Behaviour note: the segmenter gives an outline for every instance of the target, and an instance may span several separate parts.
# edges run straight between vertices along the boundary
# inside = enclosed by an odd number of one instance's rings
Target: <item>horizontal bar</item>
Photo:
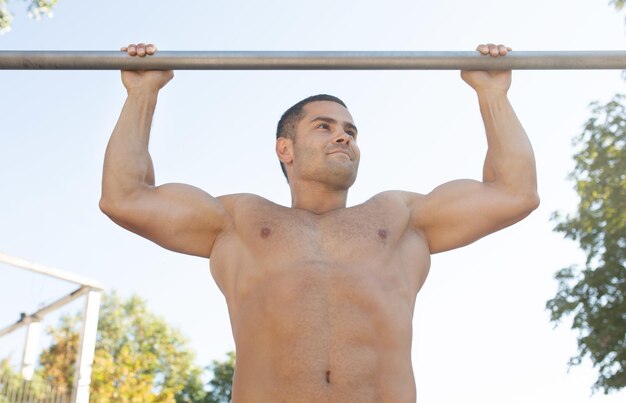
[[[8,334],[34,321],[41,321],[44,316],[56,310],[93,290],[91,287],[82,286],[74,291],[53,302],[33,313],[28,315],[23,315],[17,322],[2,329],[0,329],[0,337]]]
[[[0,69],[13,70],[282,70],[511,70],[614,69],[626,69],[626,51],[512,51],[507,56],[495,58],[481,55],[475,51],[160,51],[154,55],[146,57],[130,57],[120,51],[0,51]]]
[[[3,263],[20,268],[56,278],[84,286],[90,287],[97,290],[102,290],[104,289],[103,285],[94,280],[58,269],[45,266],[36,263],[30,262],[20,258],[4,254],[0,252],[0,263]]]

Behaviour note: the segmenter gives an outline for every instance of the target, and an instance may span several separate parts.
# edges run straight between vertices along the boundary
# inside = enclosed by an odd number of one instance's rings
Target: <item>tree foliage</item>
[[[29,380],[25,380],[20,373],[16,371],[11,367],[9,357],[0,361],[0,403],[11,403],[16,401],[16,395],[21,395],[23,401],[35,402],[44,401],[66,401],[70,399],[70,390],[63,388],[51,388],[37,373]]]
[[[28,6],[28,16],[37,20],[41,20],[43,16],[52,17],[53,13],[52,10],[58,1],[59,0],[27,0]],[[7,8],[7,4],[8,0],[0,0],[0,34],[10,31],[12,23],[13,17],[12,13]]]
[[[202,370],[193,364],[194,357],[182,335],[160,318],[148,311],[146,303],[138,297],[134,296],[125,301],[114,295],[104,296],[99,318],[97,342],[91,380],[91,402],[189,402],[208,403],[209,392],[205,390],[202,378]],[[62,318],[58,328],[49,328],[48,333],[52,336],[53,342],[41,355],[39,373],[47,382],[58,385],[72,386],[78,343],[78,315]]]
[[[615,7],[615,9],[619,11],[623,9],[624,5],[624,4],[626,0],[609,0],[609,5],[611,5]]]
[[[583,133],[573,141],[577,149],[575,156],[575,169],[569,176],[576,181],[575,188],[580,198],[577,210],[573,215],[562,216],[556,212],[553,218],[558,222],[555,231],[563,233],[565,237],[578,242],[586,257],[585,267],[572,266],[560,270],[555,277],[559,283],[557,295],[546,303],[551,313],[551,320],[556,323],[566,316],[573,315],[572,327],[577,333],[579,354],[570,360],[570,365],[579,365],[586,355],[598,370],[598,377],[593,387],[593,391],[602,390],[606,393],[626,387],[626,148],[626,115],[625,96],[618,95],[606,105],[592,104],[592,115],[586,123]]]
[[[220,361],[214,360],[212,364],[208,369],[213,372],[213,377],[209,383],[211,389],[207,396],[206,403],[228,403],[231,401],[232,393],[232,382],[234,374],[235,364],[235,353],[231,351],[227,353],[228,359],[224,361]]]
[[[42,376],[45,372],[44,380],[69,391],[73,385],[74,377],[74,370],[79,342],[79,334],[77,327],[80,322],[80,316],[74,315],[72,316],[65,316],[61,318],[58,328],[48,328],[47,333],[52,337],[52,343],[49,348],[43,351],[39,358],[40,365],[45,371],[38,371],[38,375]]]
[[[617,12],[621,11],[624,7],[626,0],[609,0],[609,5],[613,6]]]
[[[14,371],[9,362],[9,358],[5,358],[0,361],[0,403],[11,403],[8,396],[6,395],[5,391],[9,389],[15,389],[20,387],[23,381],[21,375]]]

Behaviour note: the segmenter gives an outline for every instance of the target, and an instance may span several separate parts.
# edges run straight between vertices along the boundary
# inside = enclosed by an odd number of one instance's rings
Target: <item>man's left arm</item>
[[[488,148],[484,164],[482,181],[460,180],[449,182],[434,189],[431,193],[421,196],[414,195],[408,198],[413,226],[427,237],[431,254],[460,247],[517,222],[537,208],[539,202],[534,154],[529,140],[507,97],[507,93],[511,83],[511,71],[462,71],[462,77],[477,93],[480,109],[486,132]],[[484,55],[489,54],[493,57],[503,57],[511,49],[498,45],[479,45],[478,50]]]

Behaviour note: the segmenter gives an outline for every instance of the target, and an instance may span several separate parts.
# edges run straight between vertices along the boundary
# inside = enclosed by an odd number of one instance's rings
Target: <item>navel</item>
[[[271,230],[269,228],[265,227],[263,227],[260,232],[260,236],[265,239],[269,237],[271,233]]]
[[[330,370],[326,371],[326,382],[329,383],[330,383]]]

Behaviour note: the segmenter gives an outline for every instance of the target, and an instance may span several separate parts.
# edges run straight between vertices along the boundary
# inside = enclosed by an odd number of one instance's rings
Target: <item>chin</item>
[[[357,177],[357,171],[348,171],[342,170],[339,172],[332,172],[327,183],[335,189],[340,190],[346,190],[350,188],[355,182]]]

